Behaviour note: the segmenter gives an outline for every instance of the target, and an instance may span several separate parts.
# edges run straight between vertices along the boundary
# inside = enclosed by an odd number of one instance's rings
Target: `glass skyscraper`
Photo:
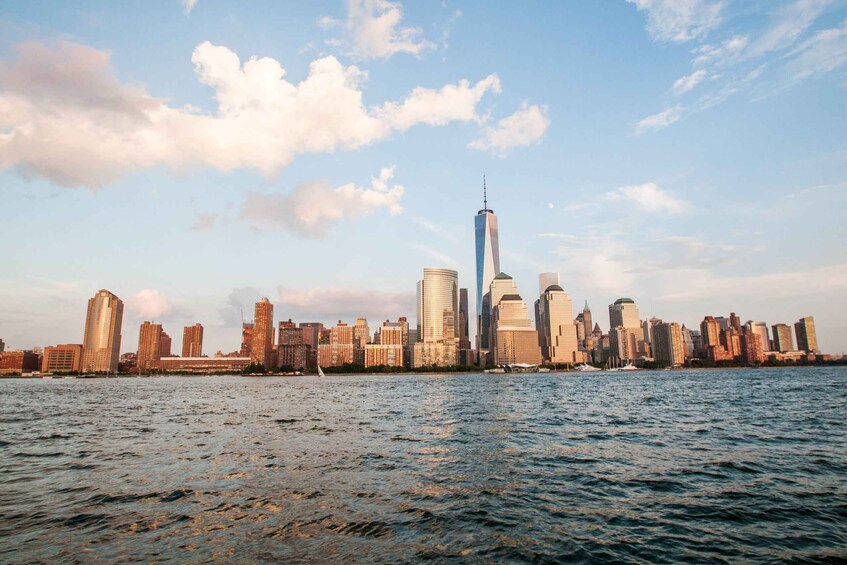
[[[477,352],[486,351],[490,348],[489,339],[489,330],[491,322],[491,304],[488,295],[491,283],[500,270],[498,224],[497,216],[487,205],[487,193],[484,186],[484,208],[478,212],[475,218],[475,240],[477,287]]]

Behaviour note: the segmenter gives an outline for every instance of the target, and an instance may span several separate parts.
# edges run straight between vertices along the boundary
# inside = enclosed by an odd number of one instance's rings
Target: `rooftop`
[[[497,280],[510,280],[513,278],[512,277],[502,272],[501,272],[495,276],[494,279]]]
[[[625,304],[623,303],[630,304],[635,304],[634,300],[633,300],[629,298],[621,298],[617,300],[616,300],[614,304]]]

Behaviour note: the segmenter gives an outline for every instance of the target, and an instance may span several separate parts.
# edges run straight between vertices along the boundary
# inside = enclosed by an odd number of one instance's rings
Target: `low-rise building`
[[[5,351],[0,354],[0,374],[21,374],[35,372],[39,371],[41,364],[40,356],[32,351],[28,350],[24,351]]]
[[[41,368],[41,372],[76,372],[80,371],[82,358],[82,344],[67,344],[63,345],[49,346],[44,349],[42,357]]]

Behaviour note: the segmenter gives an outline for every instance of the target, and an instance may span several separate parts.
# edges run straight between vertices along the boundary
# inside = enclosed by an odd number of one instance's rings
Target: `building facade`
[[[41,372],[77,372],[80,370],[82,361],[82,344],[67,344],[63,345],[49,346],[44,349],[42,356]]]
[[[484,206],[475,217],[475,249],[477,286],[476,291],[477,325],[477,340],[476,347],[479,358],[481,350],[487,352],[489,348],[491,304],[490,300],[485,299],[493,279],[500,271],[498,218],[487,205],[487,190],[484,183]]]
[[[273,305],[268,298],[264,297],[259,301],[255,305],[254,325],[252,329],[251,357],[252,363],[261,365],[268,369],[275,366],[274,343]]]
[[[653,341],[654,357],[655,361],[660,364],[669,367],[676,367],[681,366],[685,363],[686,353],[685,346],[681,327],[676,323],[666,323],[660,322],[650,327],[651,337]]]
[[[101,289],[88,303],[83,343],[83,357],[81,371],[86,372],[105,372],[112,373],[117,372],[120,353],[123,303],[117,296],[107,290]]]
[[[201,323],[197,323],[193,325],[184,327],[182,347],[182,357],[202,357],[203,355],[202,350],[204,329]]]
[[[139,331],[139,338],[137,354],[137,368],[141,371],[150,369],[161,359],[160,350],[162,328],[161,324],[156,324],[146,321],[141,324]]]
[[[791,327],[786,324],[774,324],[772,327],[773,350],[779,352],[794,351],[792,336]]]
[[[797,349],[809,353],[819,353],[813,316],[808,316],[801,319],[794,324],[797,344]]]
[[[547,362],[554,364],[572,364],[582,360],[579,354],[578,333],[578,328],[573,319],[573,305],[569,296],[558,284],[547,287],[540,297],[536,307],[536,326],[539,338],[541,357]],[[583,315],[583,332],[584,330],[584,313]]]
[[[425,268],[423,280],[418,282],[418,325],[420,329],[417,338],[419,342],[414,345],[413,362],[415,367],[435,365],[457,365],[459,341],[459,298],[458,273],[454,270],[438,268]]]

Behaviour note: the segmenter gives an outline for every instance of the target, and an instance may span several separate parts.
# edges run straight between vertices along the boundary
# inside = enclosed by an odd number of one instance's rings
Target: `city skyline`
[[[0,7],[0,101],[20,104],[3,125],[0,196],[9,213],[0,230],[8,251],[0,283],[0,335],[8,350],[79,342],[86,301],[100,287],[115,293],[125,302],[122,352],[136,347],[140,322],[153,320],[178,341],[180,328],[203,323],[205,353],[233,350],[258,298],[269,296],[278,318],[324,322],[413,318],[416,281],[423,266],[455,269],[462,287],[476,290],[473,214],[480,209],[482,174],[486,174],[489,206],[497,211],[502,269],[515,278],[529,306],[538,273],[561,272],[561,285],[576,305],[587,301],[597,312],[621,296],[636,299],[642,315],[697,327],[704,316],[736,311],[745,319],[792,325],[803,316],[814,314],[820,350],[837,353],[847,350],[847,307],[840,299],[847,287],[844,161],[843,54],[845,3],[758,2],[742,11],[737,3],[695,2],[720,8],[708,22],[699,8],[667,20],[647,3],[569,4],[536,7],[390,4],[400,18],[380,50],[361,50],[348,3],[336,2],[277,10],[198,2],[188,14],[178,1],[147,8],[89,3],[63,8],[36,2]],[[302,87],[319,61],[327,72],[348,72],[338,91],[312,91],[320,101],[361,97],[351,110],[367,127],[301,111],[287,99],[260,101],[288,117],[299,114],[314,132],[344,132],[321,145],[273,118],[281,139],[309,148],[301,153],[271,139],[268,154],[255,150],[268,136],[234,137],[223,155],[191,138],[175,148],[187,119],[216,138],[222,117],[246,119],[240,86],[262,84],[272,93]],[[72,146],[51,146],[52,116],[73,120],[151,110],[173,115],[163,141],[161,129],[148,132],[165,146],[138,145],[133,119],[99,121],[125,124],[122,131],[96,129],[98,144],[79,135]],[[419,86],[429,95],[468,92],[467,104],[450,114],[444,105],[408,106]],[[476,336],[476,297],[469,299],[471,341]],[[514,32],[522,22],[539,28],[530,38]],[[166,39],[152,44],[144,29],[157,28]],[[410,42],[401,42],[402,30],[418,30]],[[60,68],[75,68],[79,75],[61,75]],[[93,83],[111,98],[86,89]]]

